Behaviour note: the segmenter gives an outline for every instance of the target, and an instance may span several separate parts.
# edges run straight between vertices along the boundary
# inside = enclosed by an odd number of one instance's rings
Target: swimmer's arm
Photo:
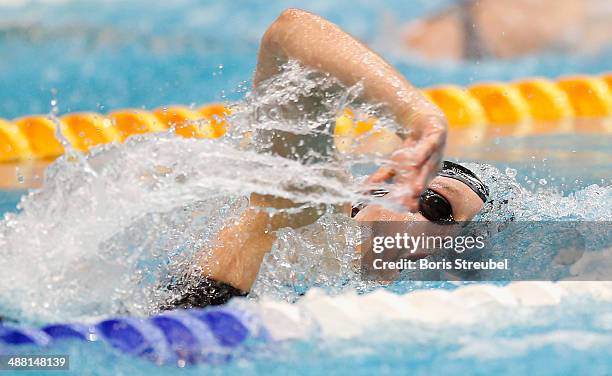
[[[275,236],[268,229],[271,223],[268,213],[250,207],[241,216],[240,220],[223,228],[217,236],[211,248],[201,253],[198,262],[204,277],[228,284],[233,287],[246,292],[250,290],[256,278],[265,254],[271,249]]]
[[[400,192],[395,197],[414,212],[418,209],[418,197],[439,165],[446,137],[446,120],[436,107],[429,102],[397,71],[374,52],[335,25],[316,15],[298,9],[290,9],[283,12],[279,18],[271,25],[262,38],[254,82],[255,86],[279,72],[282,65],[290,59],[298,60],[303,64],[334,76],[347,86],[351,86],[361,82],[364,89],[363,94],[366,100],[386,104],[399,123],[410,131],[402,147],[393,154],[393,168],[387,167],[380,170],[369,179],[374,183],[379,183],[394,176]]]

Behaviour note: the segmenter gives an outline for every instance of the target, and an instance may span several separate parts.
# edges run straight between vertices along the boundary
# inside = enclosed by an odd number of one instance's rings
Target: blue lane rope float
[[[261,344],[267,348],[275,343],[308,338],[314,336],[345,339],[365,334],[375,326],[406,321],[452,327],[459,325],[479,325],[486,317],[522,307],[536,308],[557,305],[566,300],[573,302],[587,298],[612,303],[612,282],[531,282],[523,281],[501,286],[485,284],[465,285],[452,290],[421,290],[399,295],[381,289],[362,295],[353,292],[332,296],[319,289],[312,289],[295,304],[266,300],[256,303],[249,303],[240,298],[228,305],[203,309],[176,310],[149,317],[121,317],[111,318],[92,324],[58,323],[35,327],[0,322],[0,354],[14,354],[49,351],[54,345],[70,341],[86,344],[95,342],[102,343],[122,354],[148,360],[156,364],[185,366],[204,363],[221,364],[248,355],[252,344]],[[474,311],[473,305],[465,303],[474,299],[489,309]]]
[[[68,340],[90,342],[101,341],[122,353],[146,359],[158,364],[181,363],[186,364],[209,363],[229,360],[233,351],[250,339],[267,339],[266,333],[248,313],[226,307],[202,310],[198,309],[169,311],[159,315],[146,318],[122,317],[107,319],[92,325],[74,323],[62,324],[52,324],[38,328],[34,328],[10,324],[0,324],[0,351],[26,346],[41,348],[49,347],[60,342]]]

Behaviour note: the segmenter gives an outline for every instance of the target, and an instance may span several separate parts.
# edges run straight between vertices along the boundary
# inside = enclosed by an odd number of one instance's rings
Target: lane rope
[[[478,83],[466,88],[450,85],[445,85],[423,89],[423,94],[440,108],[447,117],[451,131],[468,131],[470,135],[483,136],[488,130],[495,129],[497,135],[513,134],[517,135],[536,134],[544,132],[565,132],[580,131],[568,121],[585,118],[609,120],[612,115],[612,72],[599,77],[582,75],[562,77],[555,81],[541,78],[526,79],[508,83]],[[231,108],[223,104],[208,104],[196,109],[183,106],[170,106],[148,111],[137,109],[116,110],[106,115],[95,113],[70,113],[59,118],[60,132],[76,150],[85,152],[95,145],[112,142],[123,142],[130,135],[166,131],[172,127],[176,134],[184,137],[215,138],[223,136],[228,126],[227,115],[231,113]],[[43,115],[30,115],[11,121],[0,119],[0,162],[11,162],[35,159],[54,159],[63,153],[63,148],[56,136],[56,124],[50,117]],[[361,120],[347,108],[336,120],[336,137],[342,139],[341,144],[370,131],[377,120],[373,119]],[[612,133],[612,124],[605,122],[595,127],[594,132]],[[481,129],[481,135],[473,131]]]
[[[335,296],[327,295],[322,289],[312,289],[295,304],[267,299],[256,302],[243,298],[233,299],[228,305],[203,309],[176,310],[149,317],[116,317],[89,324],[79,323],[55,323],[40,327],[0,323],[0,351],[17,354],[36,348],[43,350],[65,341],[84,343],[98,342],[121,353],[145,359],[160,364],[185,366],[189,364],[226,362],[249,351],[249,344],[271,344],[320,337],[331,339],[346,339],[361,336],[378,326],[400,322],[439,327],[477,326],[494,316],[528,307],[532,310],[584,301],[588,299],[608,304],[612,302],[612,286],[610,282],[525,282],[504,285],[476,284],[461,286],[453,290],[437,289],[418,290],[400,295],[381,289],[361,295],[351,291]],[[515,324],[520,324],[525,317],[518,316]]]

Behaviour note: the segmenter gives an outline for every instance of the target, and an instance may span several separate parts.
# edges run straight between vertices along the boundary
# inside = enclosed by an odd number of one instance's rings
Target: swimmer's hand
[[[298,9],[286,9],[266,31],[261,40],[256,73],[254,79],[255,86],[281,71],[283,64],[289,60],[297,60],[302,64],[333,76],[346,86],[351,87],[359,83],[362,88],[363,99],[372,103],[384,104],[400,125],[409,133],[402,145],[393,155],[390,164],[379,171],[371,177],[371,183],[380,183],[392,178],[396,181],[390,196],[414,213],[418,210],[418,199],[421,193],[438,168],[441,160],[446,136],[446,121],[440,110],[431,103],[392,66],[368,47],[332,23],[317,15]]]
[[[389,181],[393,183],[387,198],[398,202],[412,212],[418,212],[419,197],[439,169],[446,140],[447,126],[444,118],[438,114],[432,115],[415,115],[411,122],[413,131],[396,151],[392,153],[388,164],[382,167],[368,178],[367,183],[374,185],[379,185]]]

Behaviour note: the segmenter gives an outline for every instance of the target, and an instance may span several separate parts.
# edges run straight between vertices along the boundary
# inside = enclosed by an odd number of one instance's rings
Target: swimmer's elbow
[[[288,8],[281,13],[275,22],[286,23],[293,23],[316,17],[314,14],[297,8]]]
[[[302,24],[306,21],[315,17],[315,15],[303,10],[295,8],[288,8],[282,12],[279,16],[267,29],[262,38],[261,45],[265,47],[270,47],[277,46],[284,38],[289,31],[294,30],[298,26]]]
[[[270,25],[262,37],[259,48],[257,69],[254,80],[255,85],[262,81],[279,72],[280,64],[285,61],[290,57],[295,57],[295,51],[290,48],[292,43],[296,46],[296,38],[300,35],[303,28],[307,22],[317,16],[299,9],[291,8],[282,12],[280,16]],[[298,41],[297,45],[301,45]],[[299,54],[299,48],[297,53]]]

